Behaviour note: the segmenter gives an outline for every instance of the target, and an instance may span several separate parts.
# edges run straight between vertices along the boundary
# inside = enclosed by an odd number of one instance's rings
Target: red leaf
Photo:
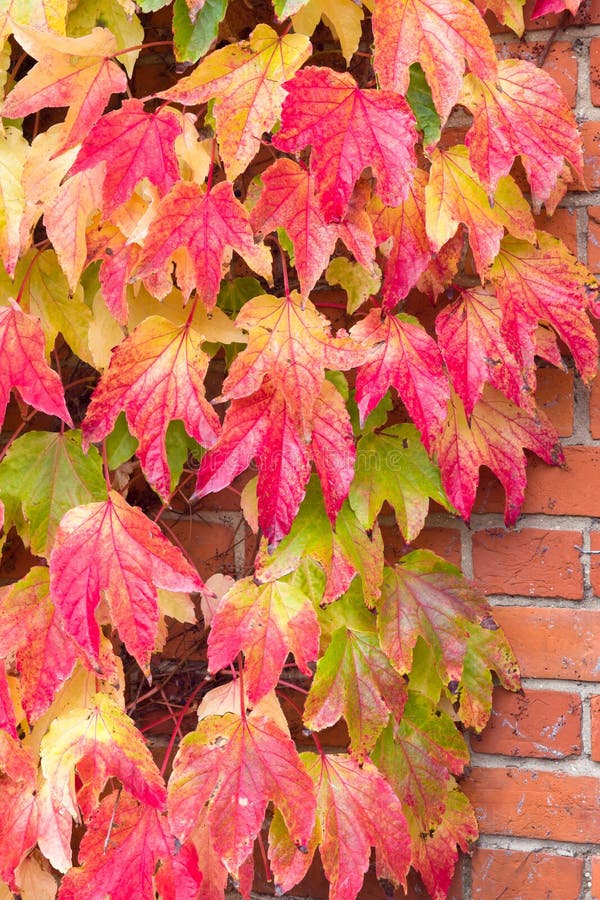
[[[2,824],[2,832],[5,837],[0,843],[0,876],[16,893],[18,889],[15,878],[15,871],[22,860],[36,843],[38,831],[38,812],[36,800],[37,767],[29,750],[25,749],[16,739],[0,729],[0,820]]]
[[[250,714],[243,719],[232,713],[220,716],[211,715],[201,720],[195,732],[186,736],[181,743],[169,784],[169,813],[173,830],[181,840],[187,837],[198,821],[207,821],[213,846],[233,876],[247,858],[263,822],[267,805],[271,800],[281,812],[291,833],[293,842],[300,848],[307,846],[314,825],[315,803],[312,782],[304,770],[292,741],[273,720],[262,715]]]
[[[435,446],[444,488],[450,500],[464,518],[468,519],[474,502],[478,483],[480,466],[485,465],[497,475],[506,492],[505,519],[507,526],[516,523],[523,501],[526,484],[526,460],[523,450],[530,449],[551,465],[563,464],[563,456],[558,437],[551,423],[539,409],[533,414],[516,406],[491,388],[487,388],[475,407],[469,424],[461,401],[455,394],[448,405],[448,417]]]
[[[454,387],[464,404],[467,415],[471,414],[482,393],[486,382],[505,394],[510,400],[523,407],[531,408],[533,401],[533,384],[528,383],[526,375],[507,346],[502,336],[502,317],[500,307],[494,295],[482,288],[462,289],[459,299],[438,313],[435,326],[439,344]]]
[[[208,644],[209,670],[215,672],[227,667],[243,651],[245,659],[244,677],[246,694],[251,704],[256,703],[276,686],[288,654],[293,653],[298,668],[306,675],[312,674],[307,663],[317,661],[320,630],[316,614],[309,598],[293,585],[280,582],[257,585],[251,577],[236,583],[221,600],[212,621]]]
[[[69,37],[14,24],[13,30],[18,42],[27,54],[39,61],[16,85],[2,105],[1,115],[10,118],[19,118],[49,107],[69,107],[58,152],[73,147],[82,140],[102,113],[112,93],[121,93],[127,89],[127,75],[111,57],[118,49],[115,37],[108,29],[96,28],[89,34],[81,37]]]
[[[205,397],[204,380],[209,360],[201,348],[202,337],[186,324],[180,328],[157,315],[146,319],[114,350],[109,367],[102,377],[94,393],[83,424],[84,450],[92,443],[102,441],[112,430],[119,413],[124,410],[131,433],[139,440],[138,456],[148,481],[163,498],[170,497],[171,481],[165,442],[169,422],[175,419],[181,420],[190,436],[204,446],[215,444],[220,428],[219,419]]]
[[[538,206],[549,198],[567,160],[581,177],[583,162],[581,139],[574,116],[554,79],[539,67],[525,60],[509,59],[498,63],[498,76],[493,80],[483,81],[472,74],[466,76],[459,101],[473,113],[474,121],[465,138],[473,168],[490,194],[494,193],[500,178],[508,174],[516,157],[520,154],[531,187],[534,206]]]
[[[308,67],[299,72],[285,85],[288,93],[282,109],[282,126],[272,143],[284,152],[297,152],[310,145],[313,149],[309,166],[318,186],[320,201],[327,222],[340,221],[344,216],[355,184],[366,167],[371,167],[378,180],[377,191],[382,200],[389,205],[397,205],[406,197],[410,178],[416,165],[414,146],[416,139],[415,120],[404,98],[390,91],[361,90],[349,73],[337,73],[327,68]]]
[[[332,383],[325,381],[315,404],[313,428],[310,447],[313,461],[321,482],[327,515],[333,525],[349,491],[353,478],[356,453],[351,421],[344,400]]]
[[[23,707],[30,723],[35,722],[50,706],[57,691],[72,673],[77,657],[75,646],[63,629],[49,595],[49,573],[47,568],[36,566],[20,581],[3,590],[0,602],[0,656],[5,657],[16,652],[16,663],[20,678]]]
[[[162,269],[178,249],[185,248],[192,261],[193,273],[178,271],[178,281],[186,299],[196,289],[198,297],[211,309],[215,304],[224,268],[230,263],[233,249],[237,251],[258,274],[269,280],[271,276],[271,255],[263,245],[255,245],[247,211],[235,197],[230,182],[221,182],[206,193],[198,184],[178,181],[167,196],[161,200],[149,229],[137,275],[142,278]]]
[[[16,388],[25,402],[46,413],[57,416],[69,425],[74,425],[66,408],[61,380],[57,373],[48,366],[45,357],[45,338],[39,320],[34,316],[23,313],[17,304],[10,300],[10,306],[0,307],[0,422],[3,422],[11,390]]]
[[[145,112],[143,104],[139,99],[131,99],[124,102],[121,108],[105,115],[96,123],[84,139],[75,162],[70,170],[72,175],[106,162],[106,175],[103,186],[103,212],[106,217],[129,198],[140,180],[146,177],[156,186],[161,196],[167,193],[179,177],[178,164],[174,149],[174,141],[182,131],[181,123],[172,112],[160,110],[155,114]]]
[[[17,725],[14,707],[10,692],[4,659],[0,659],[0,729],[4,731],[12,737],[17,739]]]
[[[156,640],[159,616],[157,596],[157,588],[173,591],[201,591],[204,583],[178,550],[168,542],[158,527],[139,510],[128,505],[119,494],[112,490],[107,501],[75,507],[62,518],[50,560],[51,596],[64,621],[66,629],[96,667],[100,665],[99,654],[100,629],[95,614],[103,592],[107,600],[110,618],[131,654],[146,671]]]
[[[41,760],[42,772],[49,783],[54,800],[71,814],[74,819],[78,818],[77,804],[81,808],[86,819],[98,807],[99,797],[110,777],[118,778],[126,790],[143,803],[160,810],[167,798],[163,780],[141,735],[132,721],[110,697],[104,694],[97,694],[90,699],[89,707],[70,709],[55,719],[41,741]],[[83,784],[78,797],[75,790],[75,772],[76,768]]]
[[[141,249],[137,243],[129,243],[125,235],[111,222],[104,222],[86,231],[87,263],[100,260],[101,264],[98,277],[100,282],[103,298],[111,315],[123,326],[127,323],[129,310],[126,299],[128,283],[140,257]]]
[[[374,347],[371,359],[359,369],[356,380],[356,398],[362,423],[391,386],[395,387],[415,424],[421,433],[424,445],[430,449],[446,417],[446,403],[449,396],[449,386],[443,367],[441,354],[435,342],[415,318],[403,315],[381,317],[379,310],[373,310],[351,329],[351,336],[365,345]]]

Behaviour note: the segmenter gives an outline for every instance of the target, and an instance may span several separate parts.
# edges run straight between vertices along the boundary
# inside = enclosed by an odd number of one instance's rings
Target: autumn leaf
[[[0,136],[0,256],[9,275],[14,274],[22,243],[26,246],[26,240],[22,240],[21,232],[26,206],[26,200],[23,182],[25,164],[29,155],[29,146],[19,129],[8,125]]]
[[[446,403],[449,396],[449,387],[438,346],[416,319],[403,314],[396,316],[390,315],[383,317],[379,310],[371,310],[366,317],[352,327],[350,334],[358,342],[374,348],[366,363],[359,368],[356,379],[356,397],[362,424],[392,385],[396,389],[415,424],[421,433],[424,445],[429,449],[439,433],[446,416]]]
[[[489,383],[518,405],[531,410],[533,403],[533,392],[532,373],[530,369],[523,370],[509,349],[502,335],[503,325],[501,308],[494,294],[487,290],[475,287],[461,290],[459,298],[439,312],[435,325],[439,345],[451,377],[453,386],[463,402],[467,416],[471,415],[474,407],[482,395],[485,384]]]
[[[184,738],[180,745],[169,784],[169,818],[173,831],[180,840],[185,840],[198,821],[207,821],[213,846],[234,878],[250,852],[263,822],[269,800],[281,811],[294,843],[300,848],[306,847],[314,826],[315,804],[313,786],[301,763],[294,745],[288,735],[270,718],[255,712],[242,718],[237,714],[210,715],[200,721],[196,730]]]
[[[371,847],[375,847],[377,875],[400,885],[406,886],[406,876],[411,857],[408,831],[400,802],[385,779],[367,758],[361,765],[347,754],[331,755],[304,753],[301,758],[315,785],[317,793],[317,819],[316,832],[311,849],[318,843],[324,871],[330,885],[330,897],[334,900],[354,899],[362,887],[364,875],[369,865]],[[283,893],[292,889],[295,882],[289,883],[285,869],[280,863],[289,855],[284,853],[287,835],[280,835],[277,853],[269,853],[275,882]],[[391,812],[384,818],[381,814],[382,807]]]
[[[112,430],[120,412],[124,410],[130,431],[139,442],[138,453],[142,467],[150,483],[162,497],[167,498],[171,490],[171,475],[168,464],[165,440],[169,422],[177,418],[183,422],[189,435],[203,446],[210,446],[216,441],[220,427],[217,415],[205,398],[204,379],[209,360],[201,348],[202,336],[186,325],[177,327],[163,317],[151,316],[143,321],[114,351],[109,368],[102,377],[94,393],[83,424],[84,447],[103,440]]]
[[[43,221],[63,271],[66,276],[71,290],[75,291],[87,260],[86,227],[91,214],[101,207],[103,174],[95,169],[76,174],[64,182],[57,192],[55,198],[46,208]]]
[[[6,658],[16,653],[16,664],[20,677],[23,707],[30,723],[34,723],[50,706],[57,691],[72,673],[77,657],[76,647],[64,632],[49,595],[49,575],[47,567],[34,566],[21,581],[0,590],[0,657]]]
[[[373,274],[358,263],[354,263],[343,257],[336,257],[330,263],[325,274],[328,283],[332,285],[339,284],[346,292],[348,297],[347,312],[352,314],[363,305],[371,295],[377,294],[381,285],[381,271],[376,267]]]
[[[344,217],[353,188],[365,168],[370,166],[377,179],[377,191],[383,202],[394,206],[406,197],[411,176],[416,164],[414,145],[417,136],[412,112],[403,97],[390,91],[361,90],[349,73],[338,73],[326,68],[308,67],[297,73],[286,86],[288,94],[283,105],[280,130],[273,139],[273,145],[286,152],[298,152],[310,145],[313,149],[310,162],[310,170],[317,184],[321,206],[327,222],[339,221]]]
[[[443,506],[449,506],[442,488],[439,471],[431,462],[421,442],[419,432],[412,424],[386,426],[384,431],[362,435],[357,446],[357,462],[355,476],[349,492],[349,502],[361,525],[367,529],[371,529],[386,500],[393,508],[398,526],[406,541],[413,541],[423,528],[428,511],[430,497]]]
[[[134,896],[143,900],[155,900],[155,884],[162,880],[173,899],[183,897],[175,883],[177,850],[166,819],[156,808],[144,804],[125,793],[113,792],[104,798],[90,819],[79,849],[79,865],[68,872],[61,882],[61,900],[95,900],[101,892],[116,899]],[[186,874],[192,878],[187,890],[198,890],[202,878],[196,863],[194,873],[193,858]],[[170,896],[165,892],[161,896]]]
[[[29,751],[17,739],[0,729],[0,801],[0,813],[4,834],[10,835],[10,840],[3,840],[0,844],[0,876],[14,891],[18,890],[15,872],[21,861],[36,843],[38,830],[38,818],[36,800],[37,767]]]
[[[271,257],[265,246],[255,245],[247,211],[235,197],[230,182],[222,182],[205,193],[198,184],[178,181],[166,197],[160,202],[144,243],[144,252],[136,274],[143,279],[153,273],[164,271],[164,266],[180,248],[185,248],[191,262],[191,271],[178,270],[178,284],[187,300],[195,287],[199,299],[210,309],[215,305],[223,270],[230,262],[233,250],[237,251],[255,271],[269,281],[271,276]]]
[[[26,544],[35,555],[49,558],[60,520],[72,507],[92,501],[106,499],[106,489],[100,457],[94,447],[86,457],[81,448],[81,434],[77,429],[63,433],[54,433],[33,431],[23,435],[12,444],[0,465],[0,495],[8,512],[6,518],[7,526],[14,524]]]
[[[280,36],[267,24],[259,24],[253,31],[248,40],[223,47],[206,56],[192,74],[161,94],[162,98],[194,106],[215,98],[213,110],[220,152],[228,178],[231,182],[245,169],[259,150],[262,133],[271,130],[279,117],[285,94],[281,84],[291,78],[310,55],[311,45],[304,33],[290,33]]]
[[[500,177],[508,174],[516,156],[520,155],[531,187],[534,206],[538,208],[551,194],[566,160],[581,178],[583,162],[581,140],[573,114],[554,79],[546,72],[527,60],[508,59],[498,62],[498,77],[493,81],[483,81],[470,73],[465,79],[459,100],[475,117],[465,139],[472,167],[490,194],[494,193]]]
[[[136,658],[142,669],[147,670],[156,639],[159,616],[157,594],[157,588],[173,591],[199,591],[203,589],[203,582],[178,549],[170,544],[157,526],[138,509],[129,506],[117,492],[111,491],[107,501],[74,507],[62,518],[50,559],[51,595],[68,632],[95,667],[99,667],[100,630],[95,614],[103,591],[108,603],[110,618],[132,656]]]
[[[493,684],[491,672],[495,672],[500,683],[505,689],[515,691],[520,689],[519,666],[505,636],[493,619],[488,618],[482,624],[473,629],[466,652],[461,680],[458,688],[460,700],[460,718],[466,727],[481,731],[487,722],[491,713]]]
[[[68,5],[68,0],[36,0],[33,4],[31,0],[4,0],[0,9],[0,41],[4,42],[8,36],[12,33],[14,24],[22,26],[30,26],[60,35],[65,33],[65,23]]]
[[[343,627],[335,631],[327,648],[318,661],[316,671],[305,703],[303,721],[310,730],[318,731],[333,725],[343,716],[346,722],[351,741],[351,755],[360,761],[370,752],[392,713],[397,722],[402,719],[406,696],[405,682],[392,665],[380,646],[375,630],[360,631],[350,627]]]
[[[422,66],[431,89],[435,107],[444,123],[459,95],[466,60],[471,70],[480,78],[494,80],[497,72],[496,54],[488,29],[476,8],[466,0],[404,0],[399,4],[393,0],[384,0],[376,4],[373,16],[373,29],[375,41],[374,65],[382,88],[406,94],[409,84],[409,66],[418,61]]]
[[[4,420],[11,390],[16,388],[25,402],[46,413],[57,416],[71,427],[72,421],[65,404],[61,380],[57,373],[50,368],[45,359],[45,342],[43,330],[37,318],[23,312],[14,301],[9,300],[9,306],[0,307],[0,422]]]
[[[118,778],[125,789],[141,802],[154,809],[161,809],[164,805],[166,794],[163,780],[142,737],[132,721],[107,694],[97,694],[90,698],[88,707],[71,709],[53,720],[41,743],[41,765],[44,776],[49,782],[53,796],[77,820],[79,804],[86,818],[97,808],[100,795],[110,777]],[[75,770],[78,770],[83,786],[78,792],[75,786]]]
[[[245,659],[244,673],[245,689],[249,702],[253,704],[267,694],[276,686],[288,653],[293,653],[298,668],[306,675],[312,674],[308,663],[316,661],[319,647],[319,627],[315,611],[308,597],[292,585],[280,582],[257,585],[251,577],[236,582],[220,601],[212,621],[208,644],[208,658],[210,671],[217,672],[235,661],[239,653],[243,651]]]
[[[502,242],[501,251],[488,274],[494,285],[503,315],[503,333],[510,348],[523,366],[533,366],[534,347],[533,336],[539,323],[551,325],[570,350],[583,379],[589,382],[595,375],[598,363],[597,345],[594,331],[588,316],[588,308],[598,295],[598,285],[583,265],[576,260],[561,241],[543,232],[537,232],[537,247],[509,236]]]
[[[85,239],[87,251],[87,263],[101,261],[98,275],[103,299],[109,312],[120,325],[126,325],[130,312],[128,302],[128,287],[133,272],[141,256],[141,247],[134,242],[129,242],[125,234],[111,222],[103,222],[95,221],[86,232]]]
[[[47,107],[68,107],[59,149],[63,152],[79,143],[101,115],[112,93],[122,93],[128,87],[125,73],[112,58],[118,49],[115,38],[108,29],[94,28],[90,34],[80,37],[65,37],[22,25],[14,25],[13,30],[20,46],[38,62],[15,86],[0,108],[1,116],[11,118],[23,117]]]
[[[177,61],[195,62],[208,51],[217,38],[219,26],[225,16],[228,5],[228,0],[206,0],[198,11],[193,20],[186,0],[175,0],[173,7],[173,44]]]
[[[14,705],[11,695],[10,686],[8,681],[4,659],[0,659],[0,728],[12,737],[17,739],[17,724]]]
[[[135,98],[124,102],[120,109],[111,112],[99,119],[84,138],[75,161],[70,171],[74,174],[96,167],[102,163],[106,163],[106,175],[103,185],[103,214],[108,218],[114,210],[129,198],[142,178],[148,178],[157,188],[161,196],[165,195],[178,179],[179,173],[174,147],[175,140],[182,132],[181,124],[172,112],[161,110],[154,114],[145,112],[143,103]]]

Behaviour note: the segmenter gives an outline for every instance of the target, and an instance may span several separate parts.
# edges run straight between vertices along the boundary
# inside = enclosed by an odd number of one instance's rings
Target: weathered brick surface
[[[582,884],[583,860],[539,852],[524,852],[489,849],[479,849],[474,855],[472,867],[472,897],[477,900],[530,900],[578,900]]]
[[[497,688],[494,693],[494,703],[490,722],[481,734],[472,738],[471,743],[473,750],[484,753],[523,757],[558,759],[580,754],[582,749],[581,730],[581,699],[578,694],[571,692],[526,689],[523,695],[510,693]]]

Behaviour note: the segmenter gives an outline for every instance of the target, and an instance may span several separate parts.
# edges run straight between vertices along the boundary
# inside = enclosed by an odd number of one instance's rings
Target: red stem
[[[205,686],[205,685],[202,681],[194,690],[191,694],[178,717],[175,728],[171,736],[160,771],[162,776],[164,776],[175,741],[178,735],[183,719],[190,709],[193,702],[197,695]]]

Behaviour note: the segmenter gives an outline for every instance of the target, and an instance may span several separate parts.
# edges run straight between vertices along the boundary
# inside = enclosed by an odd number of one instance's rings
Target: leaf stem
[[[198,694],[205,686],[204,682],[200,682],[192,692],[181,711],[178,717],[175,729],[173,730],[163,761],[160,771],[161,775],[164,777],[165,773],[174,744],[180,730],[180,727],[184,717],[189,711],[194,700]]]
[[[116,51],[108,56],[107,58],[115,58],[137,50],[144,50],[158,46],[173,46],[173,40],[163,40],[133,45]]]
[[[110,470],[108,462],[108,457],[106,443],[106,437],[102,442],[102,451],[103,469],[106,486],[109,493],[112,489],[112,486],[110,476]]]

